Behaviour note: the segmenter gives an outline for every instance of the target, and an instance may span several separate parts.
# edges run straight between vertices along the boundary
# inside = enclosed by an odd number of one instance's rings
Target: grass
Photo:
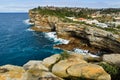
[[[120,75],[119,77],[120,73],[120,68],[114,65],[113,65],[106,63],[100,63],[99,65],[103,67],[105,71],[111,75],[112,79],[113,80],[120,80]]]
[[[66,51],[65,51],[60,54],[61,56],[61,60],[65,60],[65,59],[69,58],[70,54]]]

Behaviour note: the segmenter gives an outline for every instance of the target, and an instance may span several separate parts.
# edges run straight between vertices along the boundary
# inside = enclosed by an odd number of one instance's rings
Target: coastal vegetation
[[[70,57],[70,54],[66,51],[65,51],[60,54],[61,56],[61,60],[64,60]]]
[[[120,68],[118,66],[109,64],[110,63],[102,62],[98,64],[103,67],[105,71],[111,75],[112,80],[120,80],[120,75],[119,77],[120,73]]]
[[[110,8],[106,9],[100,9],[101,13],[102,14],[115,13],[119,13],[120,12],[120,8]]]
[[[70,17],[79,17],[77,18],[81,17],[88,18],[88,14],[90,14],[95,10],[89,9],[86,8],[85,10],[84,8],[78,9],[77,8],[75,9],[66,7],[64,8],[60,7],[62,8],[53,7],[49,8],[51,7],[40,7],[32,9],[34,11],[38,11],[38,13],[45,15],[51,15],[61,17],[67,17],[65,16]]]
[[[38,13],[42,15],[53,16],[55,16],[61,18],[62,21],[66,23],[70,23],[85,24],[87,26],[96,27],[102,29],[106,31],[112,32],[114,34],[119,34],[119,29],[118,31],[119,27],[119,24],[118,27],[114,27],[117,25],[109,23],[108,22],[116,21],[114,17],[116,17],[119,13],[120,9],[119,8],[115,8],[114,10],[114,8],[102,9],[98,9],[82,8],[77,8],[61,7],[55,7],[51,6],[41,7],[39,5],[39,7],[32,9],[31,10]],[[90,20],[89,19],[93,20],[95,19],[102,23],[105,23],[103,24],[107,23],[110,27],[104,28],[100,26],[93,24],[89,24],[83,21],[75,21],[67,18],[65,17],[69,17],[73,18],[72,17],[76,19],[82,18],[86,19]],[[95,18],[92,17],[95,16]],[[113,16],[114,15],[116,16]]]

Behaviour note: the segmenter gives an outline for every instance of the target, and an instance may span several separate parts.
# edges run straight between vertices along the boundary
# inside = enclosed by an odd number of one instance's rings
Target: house
[[[98,23],[97,25],[98,27],[107,28],[109,26],[107,24],[103,23]]]
[[[74,18],[73,21],[80,21],[76,18]]]
[[[86,23],[89,24],[97,24],[100,23],[96,20],[87,20]]]
[[[102,17],[102,15],[98,12],[91,15],[92,18]]]
[[[74,17],[65,17],[72,20],[76,18]]]
[[[120,25],[120,22],[109,22],[109,23],[112,27],[116,27]]]
[[[114,18],[116,22],[120,22],[120,17],[116,17]]]
[[[95,15],[90,16],[93,18],[94,18],[98,17]]]
[[[78,18],[78,21],[83,22],[85,22],[88,21],[84,18]]]

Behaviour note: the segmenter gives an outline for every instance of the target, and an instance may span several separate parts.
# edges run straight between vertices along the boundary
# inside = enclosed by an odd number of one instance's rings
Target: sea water
[[[66,45],[68,42],[68,41],[60,39],[59,40],[54,37],[53,33],[48,33],[36,32],[30,29],[31,26],[28,24],[28,20],[29,18],[27,13],[0,13],[0,65],[11,64],[16,65],[20,65],[20,66],[24,64],[30,60],[41,60],[45,58],[54,54],[62,52],[62,50],[53,48],[54,45],[57,44],[61,44],[59,43],[64,42]],[[53,38],[50,37],[52,36]],[[56,39],[53,39],[54,38]]]

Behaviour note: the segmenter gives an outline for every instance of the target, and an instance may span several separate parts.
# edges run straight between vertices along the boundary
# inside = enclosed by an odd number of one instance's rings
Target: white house
[[[109,26],[107,24],[103,23],[99,23],[96,25],[103,28],[107,28]]]
[[[76,18],[74,17],[65,17],[72,20]]]
[[[86,23],[89,24],[97,24],[100,23],[96,20],[87,20]]]

